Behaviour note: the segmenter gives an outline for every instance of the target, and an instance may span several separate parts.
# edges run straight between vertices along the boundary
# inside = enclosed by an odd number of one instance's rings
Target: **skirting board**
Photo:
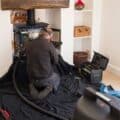
[[[111,64],[109,64],[108,67],[108,71],[109,71],[113,73],[118,76],[120,76],[120,68]]]

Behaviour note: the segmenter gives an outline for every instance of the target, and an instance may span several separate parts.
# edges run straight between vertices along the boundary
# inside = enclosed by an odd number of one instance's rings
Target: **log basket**
[[[74,52],[74,54],[73,61],[75,66],[78,67],[83,63],[88,61],[89,56],[89,52],[87,51],[80,51],[78,52]]]

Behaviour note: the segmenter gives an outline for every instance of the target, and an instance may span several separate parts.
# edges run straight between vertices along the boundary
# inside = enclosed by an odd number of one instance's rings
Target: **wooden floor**
[[[107,85],[112,85],[114,89],[115,88],[116,90],[120,90],[120,76],[118,76],[108,71],[105,71],[103,75],[103,83],[105,83]]]

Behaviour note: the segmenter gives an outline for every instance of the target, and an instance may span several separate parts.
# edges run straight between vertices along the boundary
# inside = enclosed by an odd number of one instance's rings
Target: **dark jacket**
[[[27,61],[27,65],[28,73],[30,80],[31,80],[38,79],[36,80],[48,78],[53,72],[53,65],[58,63],[58,56],[56,52],[55,48],[52,43],[50,43],[45,39],[38,39],[30,41],[26,44],[26,49]]]

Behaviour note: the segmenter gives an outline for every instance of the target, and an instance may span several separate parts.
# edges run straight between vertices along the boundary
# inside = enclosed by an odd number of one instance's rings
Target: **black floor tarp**
[[[34,102],[41,107],[47,110],[52,112],[69,119],[72,118],[76,102],[80,97],[83,92],[84,88],[90,85],[85,84],[80,78],[76,78],[76,76],[72,73],[65,75],[61,76],[61,83],[57,92],[55,93],[51,93],[47,98],[43,100],[33,101],[29,95],[28,88],[27,83],[28,85],[28,82],[24,63],[20,63],[18,66],[16,75],[17,83],[24,96],[25,96],[30,100]],[[28,105],[23,102],[16,93],[12,83],[12,76],[14,65],[14,63],[9,70],[7,74],[0,79],[0,107],[4,108],[5,109],[11,113],[11,119],[14,120],[55,120],[55,118],[53,118],[34,109]]]

